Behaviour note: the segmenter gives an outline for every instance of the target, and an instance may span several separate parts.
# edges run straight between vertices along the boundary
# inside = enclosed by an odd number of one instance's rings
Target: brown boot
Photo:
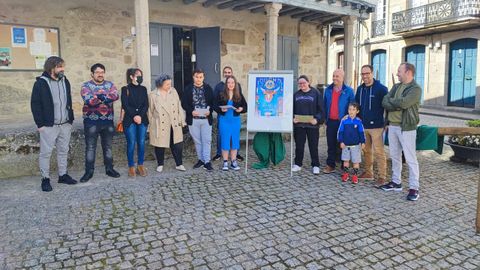
[[[134,177],[136,176],[135,167],[129,167],[128,174],[129,177]]]
[[[363,172],[358,178],[362,180],[372,180],[374,179],[373,175],[370,174],[366,172]]]
[[[142,165],[138,165],[137,170],[138,174],[143,177],[147,176],[147,173],[146,168]]]
[[[328,174],[335,172],[335,168],[328,165],[324,168],[323,173]]]
[[[376,187],[379,187],[385,184],[386,182],[386,180],[382,178],[378,178],[375,184]]]

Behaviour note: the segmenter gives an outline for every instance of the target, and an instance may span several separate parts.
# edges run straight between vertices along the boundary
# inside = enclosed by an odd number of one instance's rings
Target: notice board
[[[0,23],[0,71],[31,70],[43,70],[43,66],[46,59],[51,56],[60,56],[59,33],[59,29],[54,27],[34,26],[26,25],[10,24]]]

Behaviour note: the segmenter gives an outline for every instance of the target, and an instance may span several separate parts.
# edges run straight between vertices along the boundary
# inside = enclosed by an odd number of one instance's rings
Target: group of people
[[[79,182],[87,182],[93,177],[98,136],[100,138],[106,175],[117,179],[121,174],[114,169],[112,149],[112,140],[115,132],[113,103],[121,98],[120,129],[124,132],[127,143],[128,176],[148,176],[144,165],[145,155],[145,142],[148,130],[149,143],[154,147],[157,164],[156,172],[163,172],[165,149],[170,148],[177,170],[186,171],[182,158],[183,146],[183,128],[187,126],[195,144],[198,160],[194,168],[202,167],[209,171],[213,170],[210,156],[212,136],[213,111],[217,112],[218,136],[217,144],[220,150],[213,159],[223,158],[222,170],[240,170],[237,159],[242,158],[238,153],[240,146],[241,114],[247,112],[247,105],[239,84],[233,75],[231,67],[225,67],[223,71],[225,79],[216,86],[214,92],[211,86],[204,82],[205,74],[200,68],[193,71],[193,84],[186,87],[181,97],[172,85],[172,78],[167,74],[159,75],[155,81],[155,89],[149,92],[143,84],[143,72],[137,68],[131,68],[126,71],[126,85],[122,87],[120,95],[113,82],[105,80],[106,67],[98,62],[91,67],[91,80],[82,84],[80,93],[83,100],[83,115],[85,142],[85,172]],[[53,149],[57,148],[58,183],[73,185],[78,183],[67,173],[67,163],[70,139],[74,115],[72,107],[71,86],[64,74],[65,62],[61,57],[53,56],[47,59],[44,65],[44,71],[41,76],[37,77],[33,87],[31,99],[31,110],[40,135],[40,144],[39,165],[42,178],[41,189],[47,192],[52,190],[50,179],[50,159]],[[137,153],[137,158],[135,163],[135,148]]]
[[[166,73],[155,78],[155,89],[149,92],[143,84],[143,72],[137,68],[128,69],[126,73],[126,85],[122,87],[120,96],[113,82],[105,80],[106,67],[98,62],[91,67],[91,80],[84,83],[81,88],[85,142],[85,172],[79,182],[86,182],[93,178],[97,141],[100,136],[106,174],[117,179],[120,175],[113,167],[112,140],[115,131],[113,103],[120,98],[122,106],[120,121],[127,143],[128,176],[148,176],[144,165],[145,141],[148,130],[149,143],[154,147],[157,164],[156,172],[163,172],[165,149],[170,148],[177,170],[186,171],[182,158],[183,146],[183,129],[186,125],[194,142],[198,160],[193,168],[203,168],[209,171],[213,170],[211,155],[213,112],[217,112],[217,150],[213,160],[223,159],[222,170],[239,170],[238,160],[243,159],[239,153],[240,145],[241,114],[247,112],[247,103],[231,67],[223,68],[224,79],[213,88],[204,81],[205,73],[197,68],[193,73],[193,83],[187,86],[180,96],[172,84],[172,78]],[[390,90],[373,77],[373,66],[365,65],[361,68],[362,83],[355,91],[344,83],[344,72],[340,68],[333,73],[333,83],[326,88],[323,95],[315,88],[311,87],[308,77],[303,75],[298,78],[298,91],[294,93],[293,114],[295,150],[294,172],[301,171],[305,145],[307,139],[313,174],[320,174],[320,164],[318,150],[320,124],[326,124],[327,158],[323,173],[329,174],[335,172],[337,152],[341,148],[342,171],[341,178],[344,183],[350,179],[355,184],[361,179],[374,180],[373,166],[374,156],[378,167],[377,187],[387,191],[393,190],[401,191],[402,151],[409,168],[409,200],[418,200],[419,168],[415,150],[416,128],[419,121],[419,109],[421,89],[414,81],[415,67],[409,63],[402,63],[398,69],[397,76],[400,82]],[[70,84],[64,75],[65,63],[60,57],[52,56],[46,60],[43,74],[37,78],[32,90],[31,105],[32,113],[40,135],[40,147],[39,164],[42,180],[42,191],[51,191],[50,176],[50,158],[53,148],[56,147],[59,178],[58,183],[71,184],[78,183],[67,172],[67,161],[72,123],[74,119]],[[384,133],[388,134],[389,148],[392,161],[392,181],[386,182],[386,158],[384,148]],[[365,171],[359,176],[362,150],[365,158],[364,165]],[[135,147],[137,151],[137,159],[135,163]],[[353,164],[350,171],[350,160]]]
[[[360,179],[371,180],[375,179],[373,170],[374,156],[378,169],[378,175],[376,179],[376,187],[386,191],[401,191],[402,152],[405,157],[409,170],[409,192],[406,199],[414,201],[419,198],[419,166],[416,155],[416,128],[419,122],[419,109],[421,93],[421,87],[414,81],[415,67],[409,63],[403,63],[398,67],[397,76],[399,81],[390,91],[374,77],[372,65],[364,65],[361,69],[362,84],[355,91],[344,83],[344,71],[340,69],[333,71],[333,83],[326,88],[324,95],[309,85],[309,79],[305,76],[300,76],[297,81],[299,90],[294,94],[293,121],[294,125],[295,153],[295,159],[292,171],[296,172],[302,169],[305,142],[307,138],[313,174],[320,174],[318,150],[319,134],[319,124],[326,124],[327,154],[326,167],[322,170],[326,175],[336,171],[337,150],[341,148],[341,181],[346,182],[350,179],[355,185]],[[392,162],[392,176],[391,181],[387,181],[387,165],[384,147],[384,135],[388,139],[390,155]],[[364,172],[359,175],[362,152],[364,153]],[[350,161],[354,164],[350,170]]]

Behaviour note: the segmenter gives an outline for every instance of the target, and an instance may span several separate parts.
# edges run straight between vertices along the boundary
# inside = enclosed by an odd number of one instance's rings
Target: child
[[[351,178],[353,184],[358,184],[358,177],[359,165],[361,161],[361,151],[365,146],[365,138],[364,129],[361,120],[357,116],[360,108],[358,103],[354,102],[349,104],[348,111],[348,116],[341,121],[338,131],[337,139],[340,143],[340,147],[342,148],[342,159],[344,167],[342,177],[342,181],[345,182],[349,179],[349,161],[351,160],[353,164],[353,174]]]

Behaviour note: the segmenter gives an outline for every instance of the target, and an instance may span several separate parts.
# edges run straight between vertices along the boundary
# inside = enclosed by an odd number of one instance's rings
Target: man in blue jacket
[[[370,65],[364,65],[361,69],[361,76],[363,83],[358,87],[355,95],[355,99],[358,104],[360,104],[360,117],[364,126],[366,139],[364,152],[365,164],[365,169],[364,173],[360,175],[359,179],[370,180],[374,180],[373,169],[373,153],[375,153],[375,162],[377,163],[379,176],[377,179],[376,184],[378,186],[385,184],[386,174],[386,159],[383,140],[384,122],[384,109],[382,105],[383,97],[388,93],[388,88],[373,78],[373,67]]]
[[[353,90],[352,88],[344,84],[344,70],[338,69],[333,72],[333,83],[325,89],[324,100],[324,106],[326,113],[326,130],[328,155],[327,160],[327,165],[323,171],[324,173],[328,174],[334,172],[336,164],[335,164],[337,149],[338,147],[337,134],[341,119],[348,113],[348,105],[355,101]]]

